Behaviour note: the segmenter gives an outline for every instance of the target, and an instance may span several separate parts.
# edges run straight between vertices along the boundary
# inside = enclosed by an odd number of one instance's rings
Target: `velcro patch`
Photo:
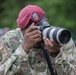
[[[0,46],[0,52],[4,47],[4,43],[1,43]]]

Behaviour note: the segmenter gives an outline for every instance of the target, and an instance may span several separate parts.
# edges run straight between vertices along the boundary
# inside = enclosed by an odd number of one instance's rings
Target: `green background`
[[[71,31],[73,39],[76,40],[76,35],[75,37],[76,31],[75,33],[76,29],[76,25],[75,27],[76,23],[76,0],[0,0],[0,28],[7,27],[9,27],[11,29],[18,27],[17,26],[16,20],[18,16],[20,10],[25,6],[29,4],[32,4],[40,6],[45,12],[46,14],[47,19],[48,17],[48,21],[51,25],[56,26],[63,27],[67,28]]]

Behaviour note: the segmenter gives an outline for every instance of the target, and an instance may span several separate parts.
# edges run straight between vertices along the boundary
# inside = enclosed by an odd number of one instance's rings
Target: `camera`
[[[61,44],[65,44],[69,42],[71,37],[71,34],[69,30],[65,28],[57,27],[51,26],[48,22],[44,21],[42,21],[37,24],[40,31],[41,31],[42,35],[42,37],[44,37],[52,40],[56,42],[57,43]]]

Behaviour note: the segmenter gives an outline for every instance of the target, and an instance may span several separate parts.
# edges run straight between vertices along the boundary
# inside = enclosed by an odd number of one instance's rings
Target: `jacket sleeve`
[[[21,64],[20,63],[21,61],[26,60],[26,62],[28,58],[28,54],[23,50],[22,45],[21,45],[16,49],[14,53],[11,53],[10,49],[11,50],[10,46],[9,48],[7,44],[5,43],[7,42],[2,42],[1,40],[0,45],[0,75],[13,75],[19,71],[20,69]]]
[[[76,52],[74,43],[72,39],[71,38],[70,42],[62,47],[59,54],[54,58],[51,57],[54,62],[55,67],[54,68],[56,71],[58,75],[76,75]]]

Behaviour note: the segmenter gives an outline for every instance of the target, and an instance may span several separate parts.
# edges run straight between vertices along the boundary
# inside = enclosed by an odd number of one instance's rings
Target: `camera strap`
[[[48,67],[50,71],[51,75],[55,75],[53,69],[51,62],[51,59],[50,61],[49,56],[46,49],[45,48],[41,46],[42,49],[41,49],[43,53],[45,59],[46,59],[48,66]]]

